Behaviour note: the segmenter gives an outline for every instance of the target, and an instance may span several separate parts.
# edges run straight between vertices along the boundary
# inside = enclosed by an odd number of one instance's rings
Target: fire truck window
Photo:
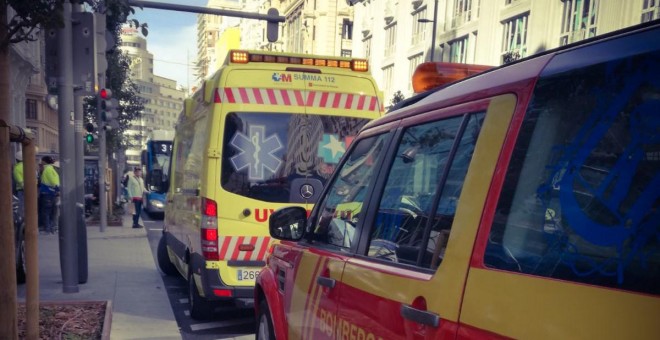
[[[443,255],[464,178],[480,128],[480,124],[483,114],[470,114],[407,128],[399,144],[380,202],[369,243],[368,256],[392,262],[426,268],[437,267]]]
[[[484,263],[488,267],[563,280],[652,294],[660,294],[660,133],[660,83],[657,76],[660,72],[660,51],[634,54],[630,48],[613,49],[605,44],[610,60],[566,71],[566,62],[557,72],[541,77],[534,91],[533,99],[524,118],[503,185],[485,252]],[[590,51],[581,59],[571,53],[566,54],[566,60],[589,60],[600,52]],[[639,45],[647,46],[640,37]],[[618,52],[626,54],[617,58]]]
[[[356,238],[356,228],[361,217],[361,213],[368,189],[372,184],[372,180],[377,169],[375,165],[379,162],[388,135],[380,135],[360,140],[350,156],[338,171],[338,175],[327,192],[327,196],[320,206],[320,213],[317,223],[312,225],[314,241],[347,250],[353,245]]]

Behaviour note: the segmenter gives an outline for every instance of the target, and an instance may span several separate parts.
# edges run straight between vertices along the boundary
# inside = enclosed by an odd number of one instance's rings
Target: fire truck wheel
[[[172,263],[169,258],[167,248],[165,234],[163,234],[159,242],[157,250],[157,258],[159,267],[163,273],[169,276],[174,276],[178,274],[176,267]]]
[[[212,316],[213,312],[213,305],[207,300],[199,294],[197,287],[195,283],[191,268],[189,266],[189,276],[188,274],[189,290],[190,316],[196,320],[207,320]]]
[[[267,303],[264,298],[260,304],[259,313],[258,325],[256,337],[257,340],[275,340],[275,338],[272,320],[270,314],[269,308]]]

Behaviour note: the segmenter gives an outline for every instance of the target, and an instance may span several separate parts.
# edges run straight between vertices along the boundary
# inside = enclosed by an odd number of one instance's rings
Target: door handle
[[[410,306],[406,305],[402,305],[400,311],[403,318],[407,319],[420,324],[436,327],[437,328],[439,326],[440,320],[439,316],[436,314],[428,311],[420,310]]]
[[[317,283],[321,286],[327,287],[330,288],[334,288],[336,283],[337,282],[333,279],[327,277],[319,276],[317,278]]]

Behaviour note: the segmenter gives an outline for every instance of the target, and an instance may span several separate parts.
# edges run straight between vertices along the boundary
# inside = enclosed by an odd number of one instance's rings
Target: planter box
[[[39,308],[39,337],[43,339],[52,337],[61,338],[69,338],[65,334],[74,335],[78,332],[84,332],[85,338],[91,337],[94,339],[109,340],[112,320],[112,300],[105,301],[41,301]],[[19,336],[23,339],[26,331],[25,316],[25,302],[20,302],[18,310]],[[96,315],[100,310],[103,311],[103,315]],[[76,329],[68,331],[68,327]],[[100,331],[98,326],[93,326],[100,323]],[[77,321],[79,327],[75,327]],[[84,328],[89,325],[89,329]],[[93,335],[88,333],[93,331]]]

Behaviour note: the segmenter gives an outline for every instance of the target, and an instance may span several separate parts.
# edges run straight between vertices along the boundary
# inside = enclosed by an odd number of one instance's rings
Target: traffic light
[[[112,91],[106,88],[102,88],[98,94],[98,107],[99,121],[101,125],[104,130],[111,130],[116,121],[117,115],[117,111],[118,101],[112,97]]]
[[[89,122],[85,125],[85,131],[86,129],[87,133],[85,137],[85,142],[89,144],[93,143],[95,138],[94,137],[95,126],[93,123]]]

